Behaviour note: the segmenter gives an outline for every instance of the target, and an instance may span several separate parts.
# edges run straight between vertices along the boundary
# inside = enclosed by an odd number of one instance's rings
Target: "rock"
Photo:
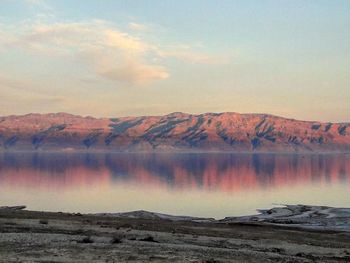
[[[15,211],[19,210],[23,210],[27,207],[25,206],[1,206],[0,209],[0,211],[5,210],[11,210]]]

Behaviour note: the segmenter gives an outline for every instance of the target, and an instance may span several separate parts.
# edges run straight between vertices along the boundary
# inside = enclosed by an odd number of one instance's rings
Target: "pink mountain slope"
[[[350,151],[350,123],[329,123],[301,121],[263,114],[211,113],[196,115],[181,113],[174,113],[163,116],[152,116],[113,118],[98,118],[77,116],[63,113],[55,114],[30,114],[22,116],[14,116],[0,117],[0,150],[4,151],[23,150],[81,150],[136,151],[221,151],[244,152],[335,152]]]

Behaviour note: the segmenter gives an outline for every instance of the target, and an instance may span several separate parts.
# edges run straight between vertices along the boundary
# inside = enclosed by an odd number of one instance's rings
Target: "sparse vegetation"
[[[48,224],[48,220],[46,219],[40,219],[39,222],[41,224],[47,225]]]
[[[94,240],[89,236],[85,237],[79,242],[82,243],[94,243]]]
[[[116,236],[112,238],[111,243],[112,244],[118,244],[122,243],[122,241],[120,237],[116,237]]]
[[[147,237],[140,239],[140,241],[151,242],[159,243],[159,241],[156,241],[153,236],[147,236]]]

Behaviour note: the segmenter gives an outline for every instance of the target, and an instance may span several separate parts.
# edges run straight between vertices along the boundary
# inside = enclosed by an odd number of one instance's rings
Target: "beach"
[[[222,220],[216,220],[208,218],[196,218],[171,216],[143,211],[109,214],[90,214],[51,212],[29,211],[21,207],[0,207],[0,262],[350,262],[350,233],[347,227],[339,227],[332,225],[325,225],[326,219],[330,216],[320,213],[315,207],[301,206],[294,206],[294,210],[287,207],[287,210],[299,211],[301,209],[304,213],[290,215],[300,223],[283,220],[287,215],[283,209],[277,208],[277,212],[262,212],[260,216],[237,218],[228,217]],[[320,215],[321,220],[313,220],[309,226],[304,227],[299,218],[315,213]],[[349,224],[348,214],[341,210],[339,215],[342,219],[342,226]],[[277,214],[274,219],[266,218],[266,214]],[[278,223],[276,217],[282,218]],[[320,210],[330,209],[324,207]]]

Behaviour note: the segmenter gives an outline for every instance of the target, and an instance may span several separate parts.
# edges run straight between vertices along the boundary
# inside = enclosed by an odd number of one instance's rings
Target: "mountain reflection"
[[[150,187],[166,188],[179,190],[196,189],[231,192],[265,188],[265,189],[316,183],[329,184],[342,182],[350,183],[350,155],[341,154],[337,155],[308,155],[242,154],[56,154],[52,153],[48,154],[40,153],[33,154],[3,153],[0,157],[0,184],[30,187],[70,188],[84,186],[110,186],[121,183]]]

